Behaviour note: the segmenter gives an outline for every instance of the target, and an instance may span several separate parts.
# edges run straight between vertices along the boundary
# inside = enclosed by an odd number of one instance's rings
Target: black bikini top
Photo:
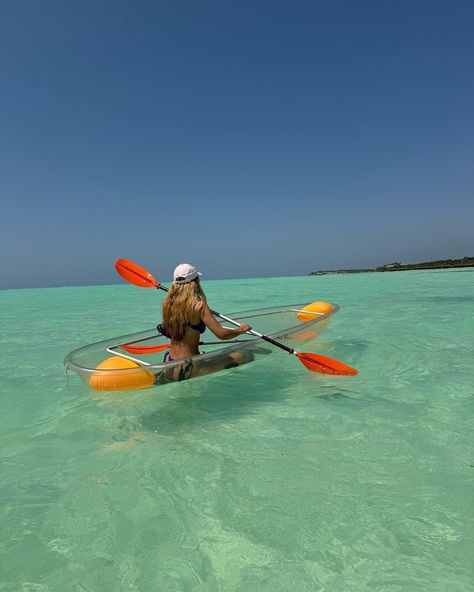
[[[205,323],[201,320],[198,324],[194,324],[188,323],[185,325],[187,326],[193,330],[198,332],[201,334],[205,332],[206,328],[206,327]],[[165,336],[169,338],[171,338],[166,329],[165,325],[161,323],[156,326],[158,327],[157,328],[158,332]]]
[[[199,332],[201,334],[205,332],[206,328],[206,327],[205,323],[201,320],[198,324],[194,324],[188,323],[187,326],[194,330]]]

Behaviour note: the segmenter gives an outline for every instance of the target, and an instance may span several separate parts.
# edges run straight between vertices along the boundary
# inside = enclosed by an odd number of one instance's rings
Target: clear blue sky
[[[119,256],[145,264],[161,281],[167,281],[175,264],[186,260],[198,266],[208,278],[302,275],[318,269],[370,267],[397,260],[407,262],[474,255],[474,7],[473,1],[258,1],[126,1],[2,0],[0,7],[1,93],[0,170],[0,288],[119,283],[113,264]]]

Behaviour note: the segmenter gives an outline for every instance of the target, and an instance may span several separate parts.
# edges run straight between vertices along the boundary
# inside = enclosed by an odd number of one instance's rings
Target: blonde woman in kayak
[[[201,287],[199,278],[200,274],[194,266],[183,262],[175,268],[173,276],[173,283],[162,305],[162,313],[163,323],[157,326],[159,331],[171,339],[171,346],[165,355],[164,362],[172,362],[177,360],[189,358],[200,353],[199,349],[200,335],[208,329],[218,338],[222,340],[228,340],[239,336],[252,329],[247,323],[243,323],[234,329],[223,327],[216,319],[209,308],[205,294]],[[244,360],[241,352],[232,352],[227,359],[218,363],[222,368],[236,366]],[[192,360],[188,360],[179,370],[179,379],[189,378],[193,370]]]

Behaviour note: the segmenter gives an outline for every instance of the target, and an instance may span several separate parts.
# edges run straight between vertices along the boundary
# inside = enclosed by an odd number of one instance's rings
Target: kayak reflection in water
[[[173,282],[162,305],[162,315],[163,321],[157,328],[159,332],[171,339],[171,346],[165,355],[164,362],[172,362],[199,354],[199,347],[200,335],[208,328],[218,339],[227,340],[240,336],[251,329],[247,323],[243,323],[234,329],[223,327],[214,316],[209,308],[205,294],[200,284],[199,278],[200,274],[195,267],[187,263],[182,263],[175,268],[173,276]],[[239,352],[232,352],[226,357],[212,364],[212,368],[199,368],[199,374],[217,370],[216,365],[222,368],[237,366],[243,362],[243,354]],[[193,373],[193,362],[189,359],[186,363],[174,369],[176,373],[174,379],[182,380],[190,377]]]

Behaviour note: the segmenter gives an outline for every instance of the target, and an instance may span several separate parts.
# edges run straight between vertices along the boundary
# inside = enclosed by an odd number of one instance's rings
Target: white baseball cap
[[[175,268],[173,275],[174,283],[179,284],[183,284],[188,283],[202,275],[195,267],[187,263],[182,263]]]

